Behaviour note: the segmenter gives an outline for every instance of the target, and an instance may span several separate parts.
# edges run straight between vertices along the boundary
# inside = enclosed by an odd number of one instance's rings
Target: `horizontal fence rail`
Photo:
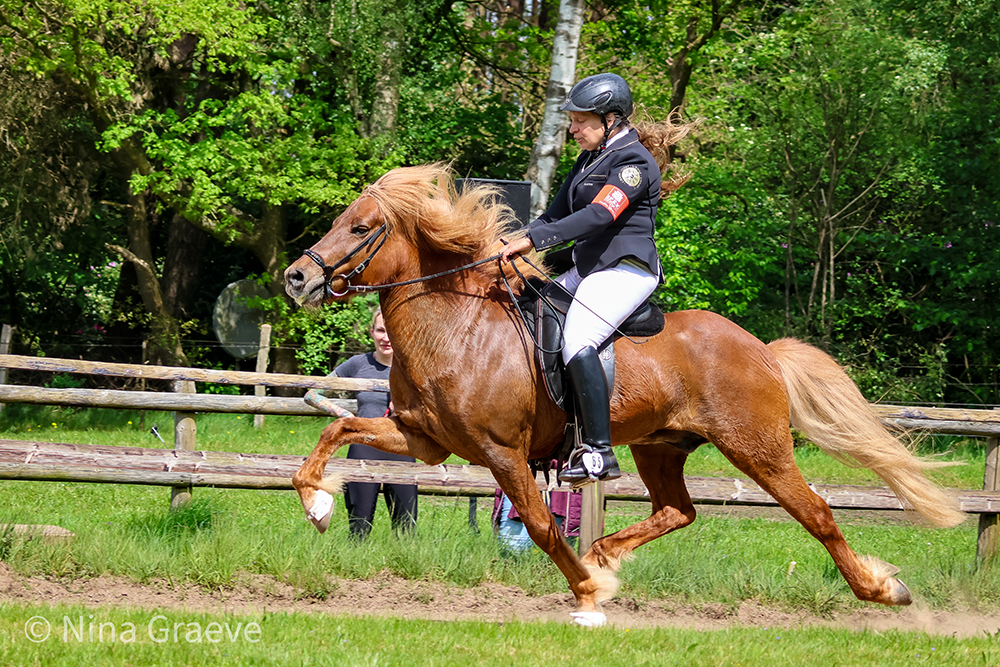
[[[228,385],[257,385],[269,387],[304,388],[316,388],[355,391],[389,391],[389,384],[387,380],[307,376],[272,373],[262,373],[115,363],[96,362],[15,355],[0,355],[0,366],[9,369],[82,374],[143,379],[204,382]]]
[[[902,429],[923,431],[947,435],[960,435],[992,437],[1000,436],[1000,410],[941,408],[898,406],[879,404],[869,404],[876,416]]]
[[[62,389],[13,385],[0,385],[0,402],[67,406],[170,411],[309,416],[329,415],[307,404],[300,398],[268,397],[138,391],[83,389]],[[336,404],[356,413],[356,401],[335,399]],[[361,389],[350,387],[354,392]]]
[[[305,460],[304,456],[178,450],[36,442],[17,440],[0,440],[0,479],[75,482],[120,483],[149,485],[292,490],[291,478]],[[431,466],[418,463],[337,459],[328,462],[326,473],[343,473],[346,481],[417,485],[421,493],[441,495],[493,495],[498,486],[488,470],[479,466],[446,464]],[[777,502],[755,484],[747,479],[689,477],[685,481],[693,502],[712,504],[777,506]],[[903,510],[902,505],[888,488],[813,484],[811,488],[834,509],[872,510]],[[649,500],[648,492],[637,473],[624,473],[621,478],[604,482],[605,498],[616,500]],[[975,514],[1000,512],[1000,491],[961,490],[955,493],[963,511]],[[547,488],[544,480],[538,479],[539,490]]]
[[[25,403],[29,404],[172,411],[303,416],[321,416],[325,413],[307,404],[300,398],[211,394],[188,394],[172,392],[55,388],[15,385],[0,385],[0,403]],[[1000,411],[941,408],[921,408],[872,404],[871,408],[879,418],[898,428],[929,433],[989,437],[1000,437]],[[300,378],[295,386],[302,388],[317,388],[350,391],[382,390],[371,383],[381,381],[346,378],[340,378],[333,384],[328,377],[290,376]],[[342,407],[355,412],[356,402],[349,399],[333,399]],[[256,373],[242,373],[254,377]]]

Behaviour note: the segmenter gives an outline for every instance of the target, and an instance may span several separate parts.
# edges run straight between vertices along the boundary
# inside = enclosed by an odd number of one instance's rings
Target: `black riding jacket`
[[[528,225],[527,230],[535,248],[541,250],[574,240],[574,262],[581,276],[615,266],[623,259],[634,258],[649,268],[650,272],[662,278],[660,262],[653,239],[655,220],[660,194],[660,172],[652,155],[639,141],[635,130],[631,127],[628,132],[591,161],[592,153],[584,150],[546,212]]]

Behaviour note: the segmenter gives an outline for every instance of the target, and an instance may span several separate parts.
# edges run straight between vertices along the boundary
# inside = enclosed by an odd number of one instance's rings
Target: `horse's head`
[[[452,174],[448,165],[438,164],[393,169],[369,186],[335,221],[325,237],[289,266],[285,273],[286,291],[301,306],[318,306],[325,302],[349,297],[352,292],[394,281],[409,280],[486,257],[499,249],[499,230],[512,215],[509,208],[496,202],[496,191],[487,186],[468,187],[461,193],[456,192]]]
[[[371,284],[366,281],[362,282],[361,274],[368,269],[386,242],[389,231],[374,198],[362,195],[349,206],[334,222],[330,230],[323,238],[289,266],[284,273],[287,293],[301,306],[319,306],[326,302],[349,297],[351,284]]]

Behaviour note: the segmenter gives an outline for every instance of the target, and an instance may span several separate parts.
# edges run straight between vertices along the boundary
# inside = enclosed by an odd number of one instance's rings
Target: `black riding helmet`
[[[634,106],[630,89],[627,83],[621,76],[611,73],[601,73],[584,78],[574,86],[560,108],[563,111],[590,112],[599,115],[605,128],[604,139],[597,153],[602,152],[612,131],[617,127],[625,123],[633,111]],[[617,116],[612,123],[608,124],[606,118],[608,113],[613,113]]]
[[[560,108],[564,111],[593,112],[603,117],[609,113],[615,112],[624,117],[630,116],[633,110],[633,101],[631,92],[627,83],[621,76],[611,73],[602,73],[584,78],[574,86]]]

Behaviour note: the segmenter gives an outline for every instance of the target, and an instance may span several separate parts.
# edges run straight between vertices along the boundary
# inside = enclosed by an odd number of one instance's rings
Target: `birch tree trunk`
[[[559,110],[574,82],[578,51],[585,6],[584,0],[560,0],[559,15],[554,38],[551,70],[546,92],[545,108],[539,135],[533,148],[526,177],[531,183],[531,197],[530,218],[534,219],[546,209],[554,174],[563,148],[569,123],[566,113]]]

